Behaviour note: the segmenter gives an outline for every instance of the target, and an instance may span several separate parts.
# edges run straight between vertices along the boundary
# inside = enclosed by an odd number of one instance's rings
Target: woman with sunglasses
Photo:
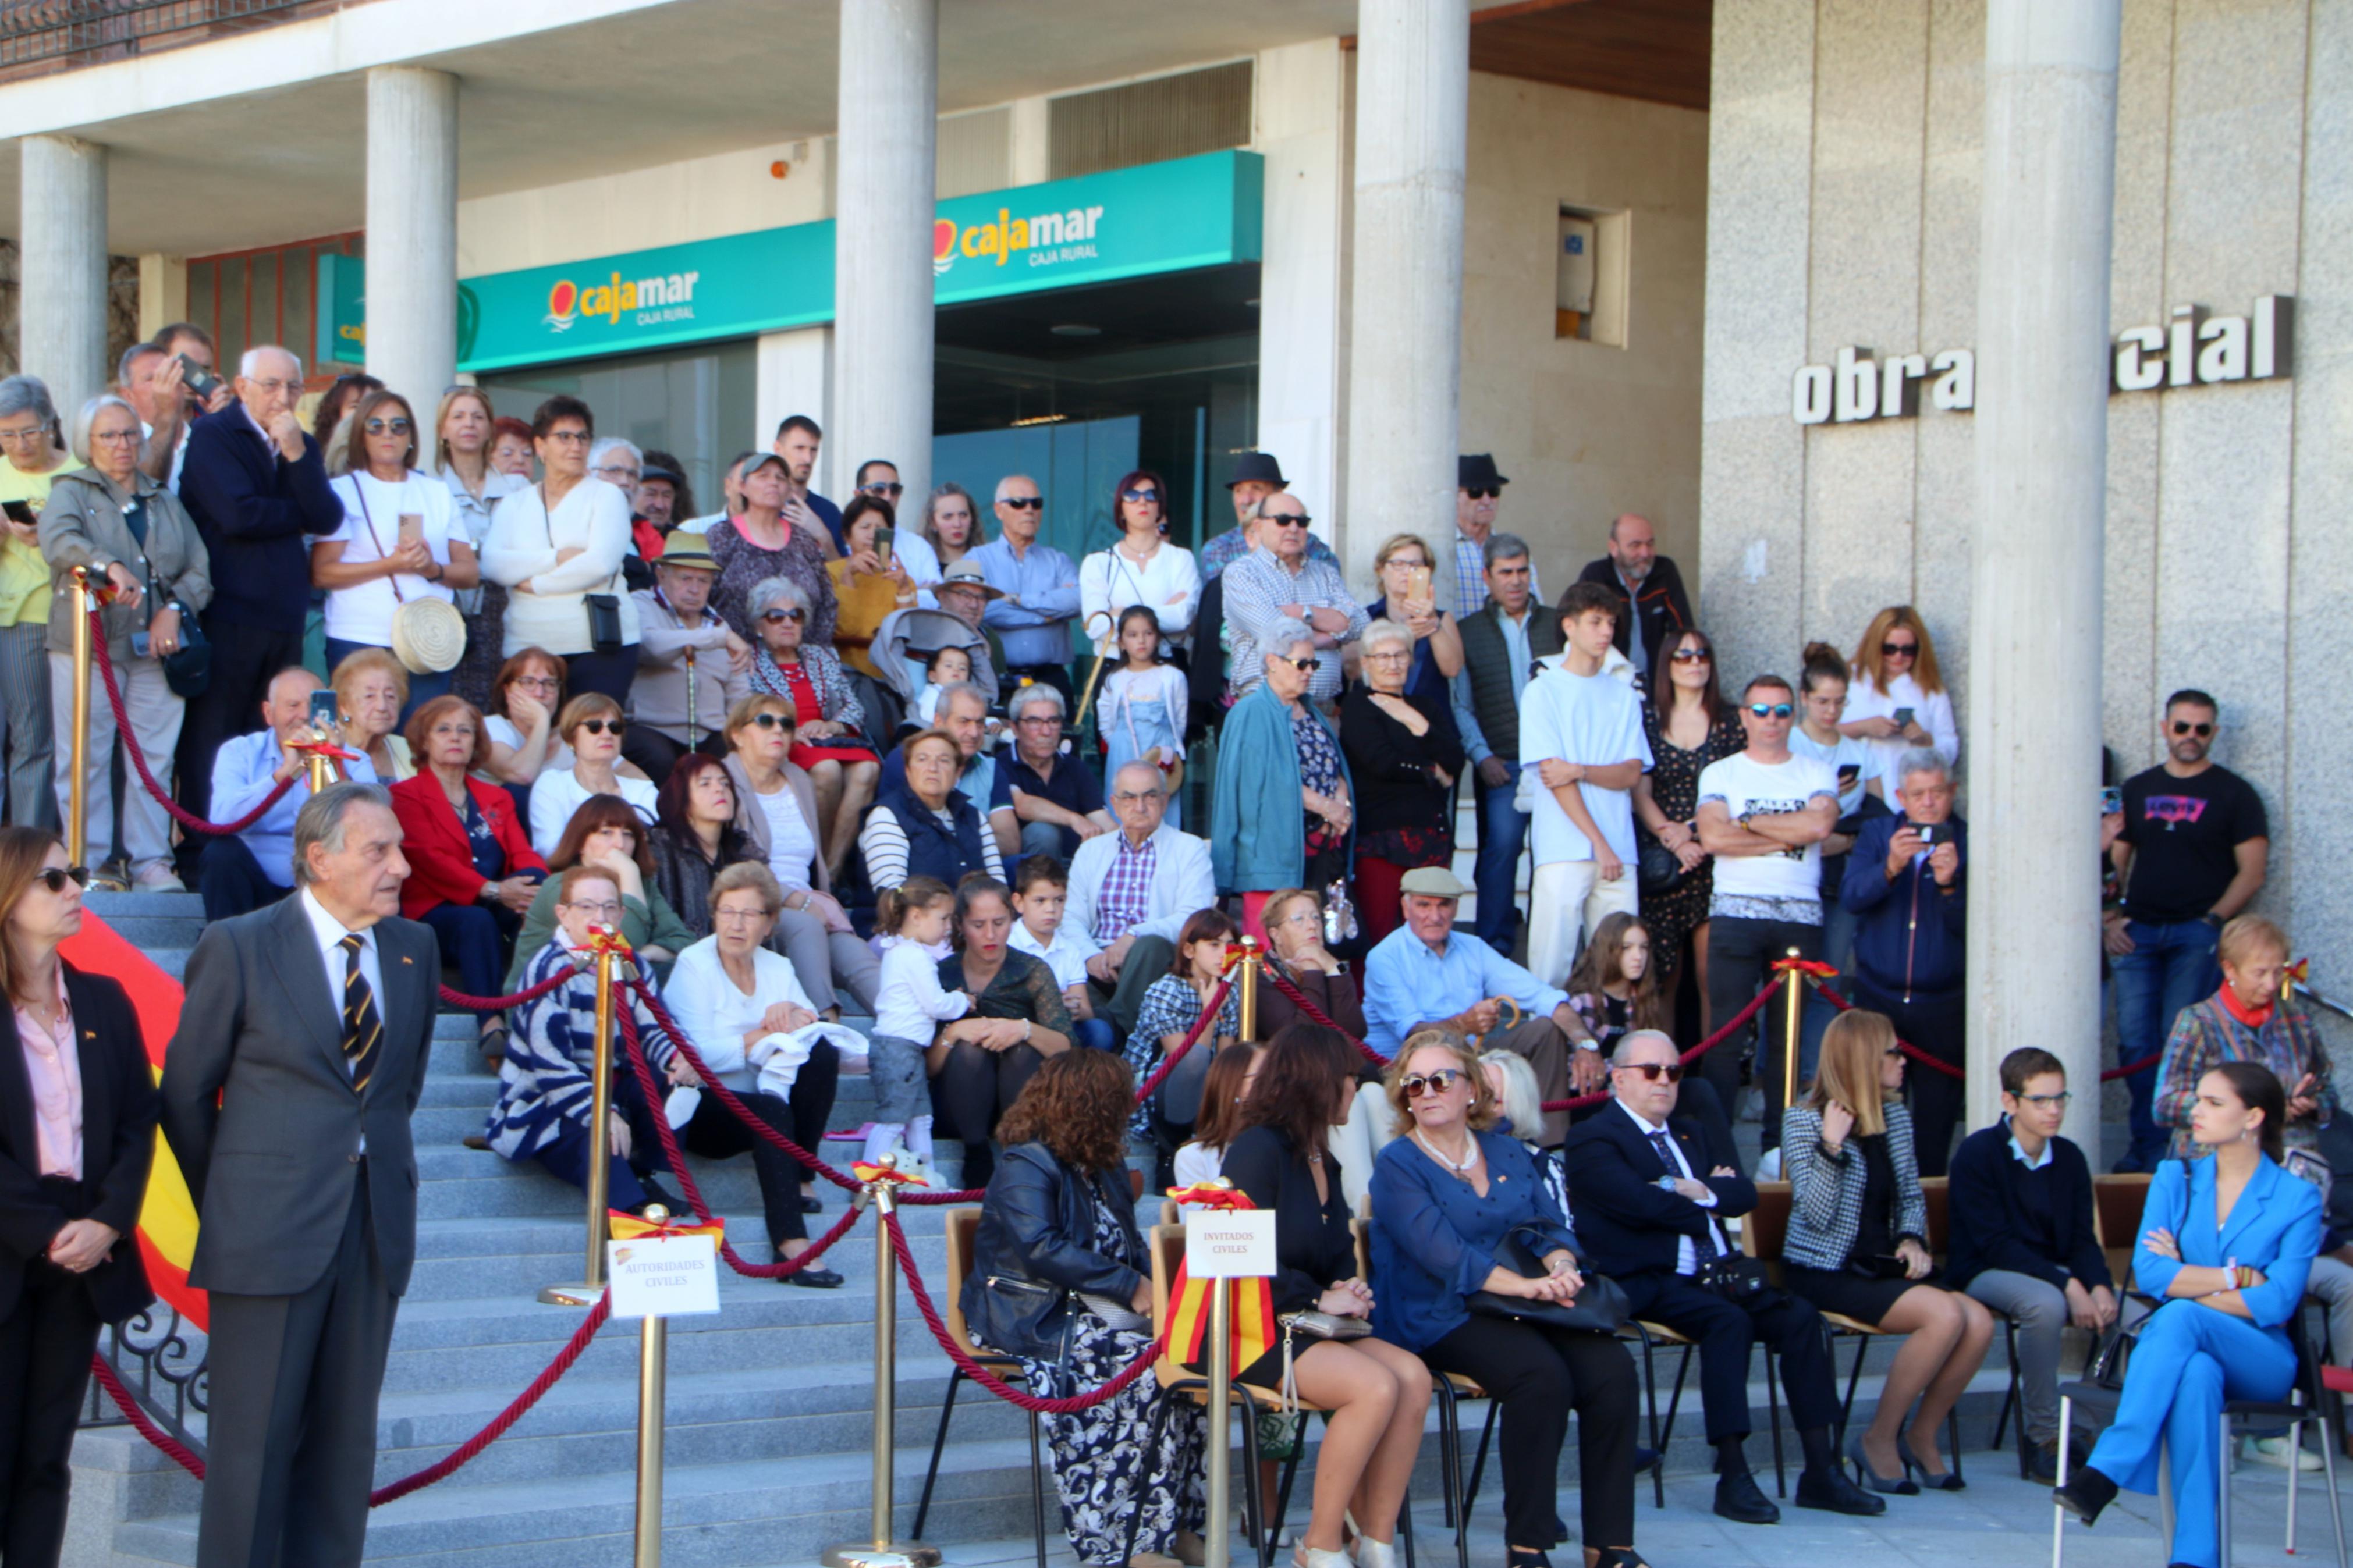
[[[1711,638],[1695,628],[1683,631],[1662,645],[1642,710],[1654,766],[1637,782],[1632,798],[1638,821],[1646,837],[1675,858],[1674,879],[1662,884],[1647,879],[1639,889],[1641,918],[1652,935],[1652,960],[1666,994],[1674,995],[1687,950],[1694,963],[1701,1008],[1700,1035],[1711,1031],[1707,1000],[1707,921],[1712,894],[1712,861],[1697,838],[1698,776],[1708,765],[1741,752],[1746,742],[1736,710],[1722,696]]]
[[[1398,1135],[1376,1161],[1371,1194],[1377,1333],[1419,1355],[1433,1372],[1467,1375],[1493,1394],[1500,1408],[1505,1534],[1510,1568],[1547,1568],[1556,1534],[1560,1456],[1572,1408],[1578,1419],[1582,1540],[1587,1563],[1608,1568],[1642,1568],[1634,1546],[1633,1452],[1637,1441],[1638,1384],[1630,1354],[1609,1327],[1575,1328],[1545,1320],[1547,1310],[1573,1308],[1585,1286],[1568,1219],[1523,1142],[1495,1129],[1497,1104],[1477,1055],[1451,1032],[1430,1028],[1408,1037],[1390,1066],[1387,1082]],[[1484,1292],[1521,1305],[1512,1316],[1490,1309]]]
[[[9,1005],[0,1009],[0,1550],[11,1568],[53,1568],[60,1561],[71,1481],[70,1455],[101,1325],[124,1322],[153,1301],[134,1232],[153,1153],[158,1102],[146,1048],[128,997],[117,982],[63,962],[59,944],[81,929],[87,870],[68,866],[66,848],[50,831],[14,825],[0,831],[0,982]]]
[[[752,602],[771,582],[784,578],[799,592],[807,642],[831,650],[836,631],[838,603],[827,564],[830,552],[819,529],[796,526],[785,512],[787,483],[785,459],[771,451],[747,456],[738,482],[744,505],[740,513],[711,526],[706,536],[719,572],[709,602],[738,635],[756,645],[760,640],[759,616],[767,605]]]
[[[1451,702],[1451,683],[1462,668],[1464,657],[1461,633],[1453,619],[1437,606],[1430,584],[1434,556],[1428,542],[1418,534],[1398,533],[1385,541],[1375,557],[1376,574],[1383,588],[1382,595],[1365,607],[1371,620],[1390,619],[1407,627],[1412,637],[1412,655],[1404,689],[1418,702],[1426,699],[1445,706]]]
[[[1786,1288],[1819,1308],[1905,1337],[1886,1376],[1870,1427],[1850,1437],[1847,1454],[1861,1485],[1883,1493],[1916,1496],[1921,1484],[1949,1491],[1964,1484],[1944,1466],[1937,1446],[1939,1427],[1982,1363],[1993,1330],[1991,1315],[1977,1300],[1932,1281],[1926,1204],[1915,1159],[1911,1115],[1901,1099],[1905,1064],[1892,1025],[1884,1015],[1857,1007],[1834,1020],[1824,1034],[1819,1071],[1810,1100],[1784,1114],[1781,1149],[1792,1205],[1783,1252]]]
[[[1180,663],[1201,595],[1201,579],[1193,552],[1166,540],[1168,491],[1166,480],[1155,471],[1139,469],[1125,475],[1114,489],[1113,510],[1122,536],[1108,548],[1087,555],[1080,565],[1081,620],[1089,641],[1100,649],[1129,605],[1144,605],[1155,612],[1162,635],[1162,653],[1177,656]]]
[[[428,598],[454,604],[458,590],[473,588],[480,579],[475,551],[458,521],[447,486],[415,469],[418,443],[410,406],[398,394],[379,389],[362,395],[344,422],[346,471],[329,481],[345,513],[342,527],[311,545],[312,585],[325,591],[325,655],[331,670],[360,648],[393,649],[393,623],[405,604]],[[408,671],[407,704],[400,717],[451,689],[451,671]]]
[[[853,685],[833,648],[804,639],[813,616],[809,599],[795,581],[782,575],[763,580],[746,595],[755,643],[749,677],[752,692],[789,702],[796,723],[790,762],[807,774],[815,793],[815,819],[828,878],[839,879],[863,813],[873,801],[881,770],[880,759],[863,738],[865,714]]]
[[[510,589],[502,650],[509,657],[535,646],[565,658],[572,689],[625,700],[636,675],[638,635],[636,601],[624,588],[623,563],[634,549],[629,500],[619,489],[587,472],[588,450],[594,439],[593,415],[586,403],[562,394],[542,402],[533,419],[533,448],[544,477],[538,484],[516,490],[500,502],[482,551],[481,575]],[[617,600],[617,632],[607,622],[591,595]],[[605,641],[599,631],[617,634],[617,641]]]
[[[550,858],[581,805],[596,796],[614,797],[628,805],[646,824],[655,820],[659,793],[649,781],[620,773],[620,750],[627,726],[619,703],[608,695],[590,690],[566,702],[556,722],[556,732],[572,752],[572,766],[560,770],[551,766],[542,773],[531,788],[530,820],[532,845]]]
[[[1313,631],[1303,620],[1278,621],[1265,638],[1264,679],[1229,710],[1219,741],[1209,837],[1217,889],[1242,898],[1243,930],[1265,945],[1264,907],[1271,891],[1288,887],[1325,888],[1347,877],[1354,808],[1349,770],[1336,736],[1306,692],[1319,663]]]
[[[1958,762],[1959,736],[1950,696],[1944,688],[1933,644],[1918,612],[1908,605],[1883,608],[1869,624],[1852,658],[1853,679],[1840,732],[1869,742],[1874,763],[1869,773],[1882,779],[1884,792],[1892,794],[1899,784],[1893,767],[1907,748],[1931,745],[1949,765]]]

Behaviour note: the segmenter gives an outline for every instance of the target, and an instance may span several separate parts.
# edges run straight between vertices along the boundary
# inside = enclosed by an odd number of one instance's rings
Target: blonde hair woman
[[[1456,623],[1437,605],[1431,582],[1436,556],[1428,542],[1417,533],[1400,532],[1385,539],[1377,552],[1374,568],[1383,594],[1367,606],[1367,616],[1376,620],[1386,618],[1402,625],[1412,634],[1411,662],[1405,684],[1407,693],[1447,701],[1451,681],[1463,667],[1463,646]]]
[[[1992,1331],[1992,1318],[1980,1302],[1931,1282],[1926,1205],[1917,1172],[1911,1118],[1900,1099],[1905,1062],[1891,1022],[1882,1014],[1858,1008],[1840,1016],[1826,1030],[1812,1098],[1785,1114],[1781,1145],[1793,1203],[1783,1258],[1788,1289],[1820,1308],[1905,1337],[1886,1376],[1870,1428],[1850,1438],[1848,1453],[1862,1485],[1880,1492],[1913,1496],[1920,1488],[1909,1477],[1939,1489],[1959,1490],[1962,1483],[1938,1459],[1936,1431],[1983,1362]]]
[[[1932,746],[1948,765],[1958,762],[1959,734],[1950,697],[1944,686],[1931,637],[1918,612],[1908,605],[1884,607],[1870,621],[1852,659],[1853,679],[1839,732],[1869,742],[1876,763],[1872,775],[1882,778],[1885,794],[1893,796],[1901,782],[1893,770],[1905,751],[1915,746]]]

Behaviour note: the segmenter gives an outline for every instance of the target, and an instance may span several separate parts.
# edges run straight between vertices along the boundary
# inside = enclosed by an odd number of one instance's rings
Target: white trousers
[[[1599,878],[1596,860],[1548,862],[1535,867],[1531,884],[1527,967],[1542,984],[1564,987],[1583,944],[1609,914],[1615,912],[1638,913],[1637,866],[1630,860],[1624,862],[1620,876],[1608,881]]]

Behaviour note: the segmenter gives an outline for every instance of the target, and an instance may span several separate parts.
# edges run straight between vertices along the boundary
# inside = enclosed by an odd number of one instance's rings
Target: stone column
[[[934,207],[938,0],[841,0],[836,233],[835,422],[825,438],[837,474],[847,476],[867,458],[888,459],[897,466],[910,500],[929,490],[934,394],[934,276],[930,263]]]
[[[107,356],[108,222],[106,148],[66,135],[27,136],[21,144],[21,222],[20,365],[25,373],[43,379],[68,432],[82,403],[104,390],[112,377]]]
[[[365,217],[369,265],[366,282],[366,370],[408,399],[419,421],[431,422],[440,395],[456,373],[457,78],[444,72],[408,67],[383,67],[368,72]]]
[[[1353,288],[1350,308],[1346,489],[1336,547],[1359,595],[1371,597],[1372,557],[1382,539],[1400,530],[1421,533],[1436,548],[1439,603],[1453,603],[1453,524],[1458,436],[1469,26],[1467,0],[1363,0],[1359,11],[1355,140]],[[1310,510],[1332,508],[1335,498],[1308,496]]]
[[[2098,1162],[2100,1045],[2096,791],[2102,724],[2103,572],[2111,245],[2120,0],[1989,0],[1988,16],[1975,450],[1978,513],[1972,547],[1971,690],[1967,769],[1971,859],[1968,950],[1969,1126],[1984,1126],[1998,1114],[1998,1065],[2008,1051],[2032,1044],[2063,1061],[2079,1108],[2067,1131]]]

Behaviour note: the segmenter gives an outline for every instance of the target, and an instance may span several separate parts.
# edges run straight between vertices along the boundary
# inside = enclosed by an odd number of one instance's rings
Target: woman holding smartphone
[[[849,554],[826,563],[838,603],[833,647],[843,663],[871,678],[881,679],[870,652],[877,628],[890,614],[916,604],[917,584],[889,545],[895,530],[895,513],[889,500],[860,492],[843,509],[842,526]]]

